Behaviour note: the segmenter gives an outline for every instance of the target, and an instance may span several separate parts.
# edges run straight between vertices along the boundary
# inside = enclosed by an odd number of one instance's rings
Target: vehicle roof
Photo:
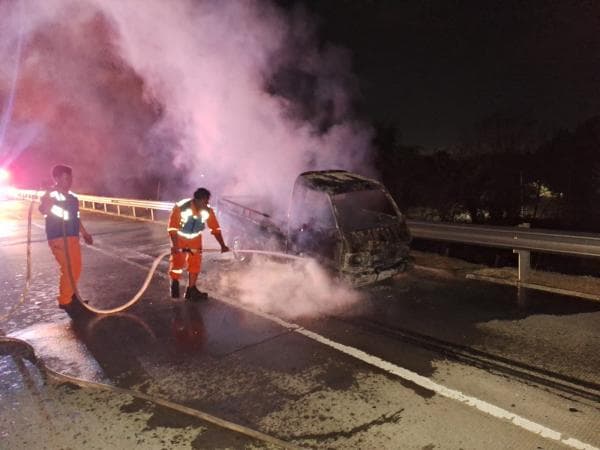
[[[326,192],[333,195],[348,192],[364,190],[381,189],[383,185],[375,180],[350,172],[343,170],[327,170],[323,171],[310,171],[299,174],[299,181],[305,186],[314,190]]]

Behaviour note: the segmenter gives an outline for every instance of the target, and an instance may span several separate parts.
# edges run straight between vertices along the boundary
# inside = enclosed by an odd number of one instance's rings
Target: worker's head
[[[67,190],[71,188],[72,182],[72,168],[66,165],[55,165],[52,169],[52,177],[56,184],[57,188],[63,190]]]
[[[210,198],[211,194],[210,191],[205,188],[202,187],[197,189],[194,193],[194,201],[195,205],[199,208],[206,208],[208,205]]]

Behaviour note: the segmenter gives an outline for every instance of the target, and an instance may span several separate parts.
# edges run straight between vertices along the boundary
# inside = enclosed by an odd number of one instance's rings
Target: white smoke
[[[350,306],[358,302],[361,298],[359,291],[354,290],[337,280],[331,278],[329,274],[313,260],[307,259],[303,261],[292,263],[278,262],[271,259],[255,258],[244,269],[233,271],[223,271],[220,278],[220,289],[235,296],[241,303],[270,313],[290,319],[315,317],[347,311]]]
[[[313,125],[290,120],[287,116],[285,101],[264,91],[266,82],[285,60],[277,61],[288,50],[292,26],[284,14],[266,2],[239,1],[219,2],[172,2],[139,0],[123,2],[96,2],[115,21],[120,37],[119,43],[122,56],[145,80],[148,94],[165,106],[165,116],[159,126],[168,128],[179,127],[182,151],[176,155],[175,165],[190,169],[189,185],[190,189],[205,181],[223,191],[248,194],[283,193],[278,203],[285,204],[292,182],[305,169],[358,166],[363,164],[369,135],[352,124],[337,126],[325,135],[318,135]],[[347,101],[343,92],[331,91],[325,94],[334,100],[336,110],[345,109]],[[320,60],[318,53],[308,54],[307,71],[318,70]],[[323,66],[332,66],[334,60]]]
[[[54,130],[37,149],[38,157],[66,157],[79,173],[90,173],[109,187],[121,186],[128,194],[150,177],[170,180],[170,193],[175,201],[202,184],[216,193],[268,194],[284,210],[295,177],[304,170],[342,168],[368,172],[369,129],[353,120],[350,107],[354,86],[348,52],[330,45],[319,51],[310,19],[302,14],[289,14],[266,1],[133,0],[0,0],[3,11],[11,11],[1,19],[4,42],[14,42],[20,32],[26,40],[16,106],[20,120],[39,120]],[[268,87],[285,72],[300,73],[301,78],[290,77],[283,85],[288,92],[303,90],[311,106],[300,114],[295,96],[275,95]],[[14,44],[0,47],[1,57],[14,50]],[[14,7],[22,3],[25,13],[19,16]],[[0,93],[9,90],[3,82]],[[309,79],[308,89],[300,83]]]
[[[205,186],[215,194],[255,194],[266,196],[284,216],[295,177],[306,170],[343,168],[368,174],[370,130],[353,119],[351,106],[356,89],[348,52],[331,45],[317,45],[312,19],[298,10],[291,14],[263,0],[0,0],[0,77],[0,107],[14,93],[14,110],[6,127],[23,150],[17,162],[34,177],[44,177],[52,164],[64,162],[75,167],[75,189],[98,194],[141,197],[151,195],[174,201],[189,196],[198,186]],[[312,311],[327,311],[356,300],[354,293],[332,283],[318,267],[308,266],[304,272],[267,262],[236,280],[246,302],[276,308],[282,295],[288,298],[284,309],[293,315],[305,315]],[[17,67],[16,84],[10,81]],[[8,153],[3,147],[0,159]]]

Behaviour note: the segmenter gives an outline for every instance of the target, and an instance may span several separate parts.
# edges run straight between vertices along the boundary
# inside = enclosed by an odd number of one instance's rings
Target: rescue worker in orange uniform
[[[206,188],[199,188],[194,193],[193,198],[181,200],[174,205],[170,216],[168,226],[168,231],[171,242],[171,253],[169,269],[169,274],[171,281],[171,295],[174,299],[180,296],[179,281],[187,262],[187,267],[189,279],[184,299],[195,301],[207,299],[207,294],[198,290],[196,284],[201,267],[202,253],[202,232],[207,225],[221,247],[221,252],[226,252],[230,249],[225,245],[217,219],[213,210],[209,205],[210,193]]]
[[[59,294],[58,299],[59,307],[70,313],[74,312],[81,307],[75,295],[68,271],[67,254],[63,233],[67,235],[66,242],[74,283],[78,282],[81,272],[81,261],[80,234],[87,244],[93,244],[93,238],[86,230],[81,222],[79,210],[79,201],[76,195],[70,191],[73,179],[71,166],[57,165],[52,168],[52,176],[55,182],[55,186],[44,194],[40,200],[39,210],[45,217],[45,229],[49,246],[60,267]]]

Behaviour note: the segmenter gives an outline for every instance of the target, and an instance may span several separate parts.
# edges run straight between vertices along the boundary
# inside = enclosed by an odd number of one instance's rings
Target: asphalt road
[[[310,263],[256,257],[242,265],[228,255],[205,253],[199,286],[210,293],[210,301],[194,304],[169,299],[165,261],[140,302],[122,314],[100,317],[89,315],[73,320],[56,306],[57,269],[44,239],[41,217],[35,215],[32,231],[32,285],[24,303],[0,323],[3,332],[32,344],[38,358],[51,370],[98,384],[81,389],[44,380],[40,369],[9,346],[0,346],[0,448],[123,448],[135,444],[140,448],[277,448],[262,437],[266,436],[305,448],[415,449],[600,448],[600,344],[600,303],[454,278],[445,273],[420,268],[385,283],[358,290],[338,285]],[[82,217],[97,242],[91,247],[83,246],[84,270],[80,285],[81,294],[95,307],[110,308],[126,302],[140,287],[153,258],[168,247],[163,225],[86,214]],[[0,205],[0,317],[8,312],[22,293],[26,270],[26,203],[5,200]],[[214,239],[207,234],[204,246],[216,248]],[[263,433],[251,438],[243,429]]]

